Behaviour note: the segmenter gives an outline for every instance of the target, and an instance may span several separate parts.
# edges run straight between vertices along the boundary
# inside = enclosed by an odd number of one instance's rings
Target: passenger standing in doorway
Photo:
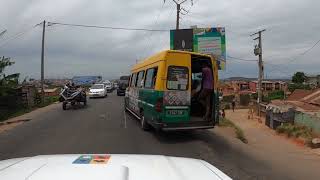
[[[233,98],[232,103],[232,108],[233,112],[234,112],[236,104],[236,102],[235,98]]]
[[[202,67],[202,89],[199,95],[199,102],[205,107],[206,111],[204,118],[204,120],[208,120],[210,117],[211,113],[210,108],[211,110],[211,103],[210,105],[211,100],[211,96],[213,89],[213,75],[211,70],[207,62],[203,62]]]

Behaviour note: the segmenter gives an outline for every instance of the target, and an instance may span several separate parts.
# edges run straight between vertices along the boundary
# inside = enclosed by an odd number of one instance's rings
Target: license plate
[[[166,112],[170,115],[183,115],[184,113],[184,111],[182,110],[168,110],[168,112]]]

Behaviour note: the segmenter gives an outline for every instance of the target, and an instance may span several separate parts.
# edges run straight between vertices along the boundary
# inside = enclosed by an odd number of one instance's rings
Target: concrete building
[[[45,96],[58,96],[60,93],[60,88],[53,88],[51,89],[44,89],[44,92]],[[38,93],[41,93],[41,89],[38,89]]]
[[[241,94],[248,94],[253,93],[250,91],[249,82],[247,81],[227,81],[229,82],[220,83],[219,87],[223,93],[224,96],[230,95]]]
[[[265,91],[271,91],[282,90],[286,91],[288,87],[287,88],[287,83],[282,81],[268,81],[264,80],[266,81],[262,81],[262,90]],[[249,84],[249,89],[254,92],[257,92],[258,85],[258,81],[251,81]]]
[[[306,81],[306,83],[310,85],[312,87],[317,88],[315,87],[320,87],[320,75],[309,75],[311,76],[307,76]]]
[[[319,134],[320,136],[320,88],[312,90],[310,90],[296,89],[285,101],[279,100],[273,100],[271,104],[267,105],[271,107],[272,107],[276,106],[281,108],[291,106],[294,110],[294,117],[292,118],[295,124],[302,125],[311,128],[313,132]]]

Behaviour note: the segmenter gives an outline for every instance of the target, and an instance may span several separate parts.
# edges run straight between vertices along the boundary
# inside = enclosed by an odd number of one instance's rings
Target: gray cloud
[[[320,4],[317,0],[271,0],[267,1],[257,0],[196,0],[188,15],[183,15],[181,21],[181,28],[188,28],[192,25],[205,26],[226,26],[227,40],[227,55],[248,59],[258,59],[253,54],[254,41],[249,35],[259,29],[266,28],[263,39],[266,75],[270,77],[287,77],[297,70],[301,70],[311,74],[318,72],[318,66],[319,46],[303,56],[298,55],[309,48],[320,38],[317,32],[320,27],[320,15],[318,11]],[[20,38],[11,41],[1,48],[1,44],[9,37],[18,32],[22,32],[45,19],[52,22],[60,22],[82,24],[114,26],[121,27],[167,29],[175,28],[175,8],[173,3],[168,0],[162,8],[163,0],[141,1],[113,1],[57,0],[53,1],[47,0],[6,0],[0,8],[0,30],[7,29],[8,33],[0,39],[0,55],[11,56],[16,63],[8,72],[21,72],[23,76],[39,78],[41,37],[41,27],[34,28]],[[67,77],[75,75],[99,74],[107,78],[112,78],[129,72],[131,66],[140,60],[156,52],[169,48],[169,32],[144,32],[81,28],[58,26],[47,27],[46,36],[46,77]],[[226,71],[220,73],[221,77],[238,76],[257,77],[257,64],[253,62],[244,62],[228,59]],[[190,3],[183,4],[186,9],[190,9]],[[292,58],[296,58],[297,60],[287,64]]]

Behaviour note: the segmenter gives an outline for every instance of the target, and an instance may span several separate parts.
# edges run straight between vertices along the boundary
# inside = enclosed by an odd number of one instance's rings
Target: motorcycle
[[[76,106],[74,105],[79,104],[82,102],[85,107],[87,103],[86,93],[85,90],[81,88],[77,88],[75,89],[71,88],[66,85],[63,89],[60,95],[59,101],[62,102],[62,109],[65,110],[67,109],[67,104],[71,103],[71,106]]]

